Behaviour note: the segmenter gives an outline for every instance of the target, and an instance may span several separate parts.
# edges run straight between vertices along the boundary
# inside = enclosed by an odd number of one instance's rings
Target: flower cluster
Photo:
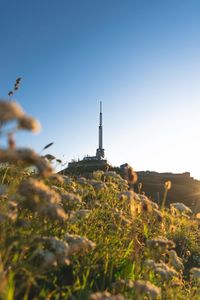
[[[0,149],[0,162],[6,163],[17,164],[21,163],[27,165],[34,165],[38,170],[39,174],[43,176],[43,177],[47,177],[51,175],[52,173],[52,169],[48,162],[43,158],[38,155],[33,151],[29,149],[25,149],[9,150]]]
[[[79,254],[83,255],[92,250],[96,247],[96,244],[94,243],[90,240],[85,237],[82,237],[78,235],[66,234],[64,240],[68,243],[70,247],[70,252],[69,250],[70,255],[74,255]]]
[[[140,280],[136,280],[134,283],[134,287],[136,295],[136,299],[143,299],[143,297],[147,296],[151,298],[149,299],[157,299],[161,297],[161,289],[155,285],[148,281]]]
[[[123,296],[121,294],[115,295],[113,295],[106,291],[102,292],[100,292],[94,293],[90,295],[90,300],[125,300]]]
[[[35,211],[42,215],[47,216],[53,219],[61,221],[65,221],[68,217],[63,208],[59,205],[61,201],[59,194],[55,192],[55,191],[51,189],[41,181],[36,179],[30,178],[29,179],[22,181],[18,189],[18,193],[24,198],[21,201],[21,205],[33,211]]]

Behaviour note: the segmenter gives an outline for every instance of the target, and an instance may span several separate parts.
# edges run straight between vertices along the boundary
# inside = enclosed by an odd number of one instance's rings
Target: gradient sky
[[[22,87],[15,97],[21,104],[27,113],[37,117],[41,122],[43,129],[39,136],[28,133],[18,133],[17,138],[17,146],[29,146],[39,152],[47,143],[54,142],[53,146],[46,151],[66,161],[82,157],[87,154],[94,155],[97,147],[99,101],[103,100],[104,145],[108,159],[114,166],[127,162],[137,170],[145,170],[181,172],[190,171],[192,176],[200,179],[200,1],[196,0],[63,0],[0,0],[0,97],[4,99],[19,75],[23,77]]]

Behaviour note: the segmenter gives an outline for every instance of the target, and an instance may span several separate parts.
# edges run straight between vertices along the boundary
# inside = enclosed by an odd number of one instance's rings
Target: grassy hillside
[[[171,181],[172,185],[169,191],[167,197],[166,204],[169,208],[170,203],[177,202],[182,202],[186,205],[190,207],[196,213],[200,211],[200,181],[196,180],[190,176],[188,172],[180,174],[166,173],[162,173],[147,171],[137,172],[138,178],[137,182],[134,186],[134,190],[138,193],[138,183],[142,183],[142,191],[150,198],[154,201],[159,204],[161,203],[164,192],[164,185],[166,181]],[[124,178],[124,171],[120,168],[112,168]]]
[[[5,163],[1,168],[0,177],[0,262],[0,299],[24,299],[89,299],[93,300],[154,299],[175,299],[198,300],[200,293],[200,221],[199,216],[184,205],[175,203],[170,208],[166,208],[164,201],[170,190],[170,181],[164,183],[165,194],[161,201],[162,208],[145,196],[142,189],[137,193],[131,190],[134,177],[129,176],[127,181],[118,174],[112,171],[97,171],[92,173],[90,178],[67,176],[55,174],[47,160],[29,149],[20,149],[15,146],[15,142],[11,133],[8,133],[8,144],[6,149],[0,149],[0,162]],[[12,102],[0,102],[0,118],[4,122],[8,119],[14,118],[17,123],[17,128],[24,128],[30,130],[35,130],[35,120],[20,113],[19,108]],[[36,168],[38,172],[32,173],[30,165]]]

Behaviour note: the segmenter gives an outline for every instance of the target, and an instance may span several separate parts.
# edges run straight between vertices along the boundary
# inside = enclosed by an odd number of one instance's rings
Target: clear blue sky
[[[200,178],[200,19],[200,2],[196,0],[119,0],[33,0],[0,0],[0,96],[4,98],[12,86],[17,76],[23,76],[22,86],[16,97],[28,114],[36,116],[40,121],[44,130],[38,135],[24,133],[17,135],[18,146],[30,146],[37,151],[50,142],[56,143],[48,151],[60,158],[69,161],[74,158],[82,158],[85,154],[94,155],[97,145],[99,101],[103,100],[104,120],[104,145],[108,160],[116,166],[128,161],[136,170],[150,170],[179,172],[190,171],[194,177]]]

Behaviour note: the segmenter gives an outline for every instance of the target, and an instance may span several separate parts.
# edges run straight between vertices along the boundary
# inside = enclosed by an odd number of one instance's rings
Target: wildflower
[[[53,266],[57,266],[57,262],[56,255],[50,251],[46,249],[39,249],[34,252],[34,256],[36,259],[36,264],[38,260],[38,263],[40,267],[40,268],[44,269],[48,269]]]
[[[116,179],[117,178],[118,179],[122,177],[114,171],[107,171],[106,170],[105,175],[108,179],[110,177],[111,178],[115,178]]]
[[[62,176],[58,174],[52,174],[48,179],[52,182],[50,183],[57,184],[63,184],[64,182],[64,180]]]
[[[175,247],[175,243],[173,241],[166,239],[168,238],[162,237],[157,237],[159,238],[150,239],[152,240],[147,240],[147,244],[150,248],[154,249],[158,249],[159,248],[163,250],[167,250],[168,249],[173,248]]]
[[[51,189],[52,189],[57,192],[60,192],[62,188],[55,185],[51,185]]]
[[[161,289],[150,282],[148,281],[140,280],[136,280],[134,283],[134,287],[136,292],[136,296],[137,295],[139,299],[139,297],[147,295],[148,296],[152,299],[156,299],[160,297],[161,297]]]
[[[199,219],[200,221],[200,212],[196,214],[196,219]]]
[[[124,290],[126,286],[126,281],[124,279],[120,279],[118,280],[112,284],[112,288],[116,291],[114,292]]]
[[[130,191],[122,192],[119,194],[119,200],[124,200],[122,201],[126,200],[130,201],[134,199],[135,195],[135,194],[131,189]]]
[[[155,273],[156,274],[161,276],[164,280],[168,280],[175,276],[179,275],[178,274],[174,269],[170,267],[166,264],[163,262],[158,263],[154,262],[155,261],[150,259],[146,261],[145,264],[146,265],[148,269],[152,269]]]
[[[81,209],[77,211],[76,212],[76,217],[78,218],[82,218],[80,219],[84,218],[88,218],[91,212],[91,210],[87,209]]]
[[[114,292],[118,292],[125,289],[132,289],[134,286],[134,281],[132,280],[128,280],[120,279],[118,280],[112,284],[112,288],[116,291]]]
[[[153,210],[153,214],[154,214],[158,222],[162,222],[163,218],[162,212],[159,210],[155,208]]]
[[[51,204],[42,205],[38,206],[38,207],[37,211],[42,215],[46,216],[52,219],[53,220],[57,220],[63,222],[67,220],[68,218],[68,216],[61,206],[57,204],[53,204],[49,203]]]
[[[98,170],[99,171],[94,171],[92,174],[93,178],[96,180],[101,180],[102,176],[104,175],[104,171]]]
[[[138,179],[138,177],[136,173],[133,169],[132,167],[128,166],[124,168],[126,179],[128,181],[129,185],[132,185],[136,183]]]
[[[68,244],[64,241],[57,239],[59,238],[53,237],[42,237],[41,240],[44,244],[45,248],[49,250],[51,252],[56,256],[56,260],[58,264],[65,264],[69,265],[70,262],[69,257],[70,248]]]
[[[79,210],[75,212],[73,212],[75,211],[71,212],[69,220],[70,223],[75,223],[80,220],[83,219],[87,219],[89,216],[91,211],[87,209],[82,209],[80,210]]]
[[[125,209],[129,211],[130,211],[131,215],[133,218],[137,216],[141,211],[141,207],[139,202],[138,204],[134,199],[134,193],[131,189],[130,191],[123,192],[119,194],[119,198],[125,206]]]
[[[78,183],[82,185],[86,185],[87,183],[87,179],[84,177],[79,177],[77,180]]]
[[[121,178],[117,183],[120,189],[123,190],[127,190],[128,188],[128,182],[125,180]]]
[[[180,271],[184,269],[184,266],[182,262],[181,258],[179,258],[177,254],[174,250],[171,250],[167,253],[169,253],[169,263],[178,271]]]
[[[164,192],[162,201],[161,205],[161,209],[164,210],[167,197],[168,192],[171,188],[171,181],[166,181],[164,185]]]
[[[98,191],[107,190],[107,185],[103,182],[99,181],[95,182],[93,180],[92,184],[90,181],[90,183],[94,188],[97,192]]]
[[[65,241],[68,243],[70,248],[69,253],[71,255],[79,254],[79,253],[83,255],[88,252],[92,250],[96,247],[96,244],[94,243],[90,240],[84,237],[78,236],[80,235],[75,235],[67,234],[65,237]]]
[[[52,190],[46,185],[41,181],[31,178],[28,179],[23,181],[22,181],[18,189],[19,194],[23,196],[24,198],[22,204],[30,209],[34,211],[37,210],[40,205],[49,204],[58,204],[60,201],[60,196],[53,190]]]
[[[197,268],[195,267],[190,269],[191,278],[198,280],[200,280],[200,268]]]
[[[136,194],[135,192],[134,196],[135,200],[143,202],[147,202],[148,200],[148,203],[153,207],[151,208],[159,209],[158,205],[156,205],[158,204],[148,199],[148,197],[142,194]]]
[[[138,192],[140,195],[142,188],[142,183],[140,181],[138,184]]]
[[[38,171],[42,176],[47,177],[52,173],[52,168],[51,168],[46,160],[38,155],[33,151],[29,149],[8,150],[4,150],[0,149],[0,162],[4,162],[15,163],[20,162],[31,165],[35,165],[37,167]]]
[[[22,118],[20,117],[24,116],[24,112],[21,107],[20,105],[13,101],[4,101],[0,100],[0,122],[5,122],[10,121],[12,120]]]
[[[166,264],[164,268],[163,265],[161,266],[156,266],[154,270],[155,274],[159,275],[163,278],[165,279],[163,280],[169,280],[173,278],[173,277],[178,275],[176,271],[172,268],[171,268],[168,266]]]
[[[149,259],[145,260],[145,266],[148,268],[153,268],[155,264],[155,261],[152,259]]]
[[[171,188],[171,181],[166,181],[164,186],[166,190],[170,190]]]
[[[68,193],[66,192],[61,194],[62,202],[64,206],[71,208],[78,206],[82,203],[82,200],[80,196],[72,193]]]
[[[170,206],[171,208],[176,210],[180,212],[181,213],[190,213],[191,215],[192,211],[192,210],[184,204],[182,203],[171,203]]]
[[[132,223],[131,220],[130,220],[126,217],[122,211],[118,211],[116,208],[114,211],[114,216],[117,222],[118,221],[120,222],[122,226],[130,225]],[[136,213],[138,213],[137,211]]]
[[[72,178],[68,177],[70,176],[62,175],[63,179],[64,179],[64,183],[69,185],[73,184],[73,182]]]
[[[100,292],[94,293],[90,295],[90,300],[125,300],[123,296],[121,294],[115,295],[111,295],[109,292],[105,291],[104,292]]]
[[[170,225],[169,230],[171,233],[175,233],[176,229],[176,226],[172,225]]]
[[[21,129],[29,130],[35,133],[37,133],[41,130],[41,126],[38,120],[35,119],[29,116],[23,115],[25,116],[21,116],[18,120],[18,128]]]
[[[147,199],[145,200],[141,203],[141,207],[143,212],[152,212],[152,209],[151,202]]]

